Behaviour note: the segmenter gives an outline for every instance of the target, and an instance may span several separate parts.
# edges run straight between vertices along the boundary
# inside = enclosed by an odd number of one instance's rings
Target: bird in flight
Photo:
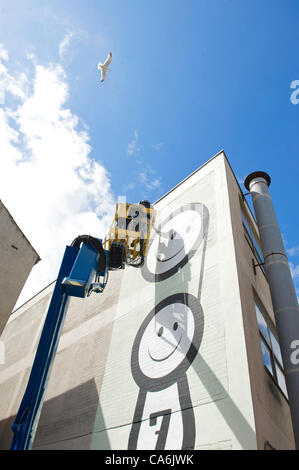
[[[101,62],[98,65],[98,69],[101,69],[101,81],[102,83],[105,79],[106,75],[106,71],[109,70],[108,67],[112,59],[112,53],[110,52],[107,57],[103,65]]]

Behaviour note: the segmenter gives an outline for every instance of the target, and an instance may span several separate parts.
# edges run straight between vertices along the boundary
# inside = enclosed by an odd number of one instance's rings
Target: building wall
[[[233,285],[237,286],[237,276],[234,258],[230,219],[228,208],[228,198],[223,157],[219,156],[199,171],[155,205],[160,215],[167,211],[174,214],[177,207],[181,208],[191,203],[204,203],[208,213],[207,236],[190,259],[179,271],[159,282],[154,282],[142,271],[136,273],[131,270],[126,272],[120,287],[121,291],[113,328],[105,375],[100,393],[100,406],[93,430],[92,448],[102,448],[108,441],[111,448],[127,448],[129,439],[138,447],[137,433],[142,446],[153,445],[156,430],[161,427],[162,417],[157,427],[150,425],[150,413],[171,408],[173,416],[187,413],[191,403],[195,420],[195,448],[256,448],[256,443],[248,371],[242,364],[246,359],[245,342],[241,321],[241,302]],[[157,392],[155,380],[142,381],[136,357],[131,361],[132,350],[137,347],[142,338],[139,328],[156,307],[159,315],[161,301],[181,292],[191,294],[201,304],[204,320],[202,339],[195,358],[184,372],[180,371],[174,389],[170,388],[168,376],[160,378],[160,388]],[[188,432],[188,417],[185,425],[179,425],[169,433],[174,439],[165,445],[176,448],[176,434],[182,431]],[[179,221],[177,229],[187,242],[188,237],[182,233],[189,227],[180,226]],[[140,427],[131,424],[134,414],[136,422],[143,421]],[[147,265],[151,263],[152,256],[150,247],[147,257]],[[156,379],[158,372],[151,371],[152,377]],[[176,393],[182,394],[181,400],[177,400]],[[182,388],[176,385],[181,382]],[[169,397],[173,396],[173,404]]]
[[[258,263],[244,235],[244,228],[242,223],[241,206],[247,215],[255,239],[259,242],[258,228],[246,202],[242,199],[240,189],[227,161],[226,170],[228,182],[232,222],[238,272],[240,295],[242,303],[243,318],[251,386],[258,446],[258,450],[272,447],[279,449],[294,449],[294,439],[292,430],[290,413],[288,401],[264,366],[255,309],[255,299],[258,298],[275,327],[275,320],[268,283],[262,270],[257,266],[255,275],[252,262]]]
[[[12,311],[31,270],[34,265],[39,259],[39,257],[17,225],[8,211],[0,200],[0,258],[1,262],[0,273],[0,335]]]
[[[263,366],[261,357],[254,358],[248,340],[257,332],[247,318],[252,312],[252,298],[248,298],[249,306],[244,305],[249,294],[242,276],[242,263],[249,268],[237,249],[242,245],[234,196],[234,190],[225,155],[221,152],[156,203],[160,232],[153,231],[145,265],[142,269],[128,267],[123,271],[110,272],[108,284],[103,294],[93,294],[87,299],[72,298],[70,304],[47,390],[34,445],[35,449],[114,449],[155,448],[178,449],[185,448],[206,449],[257,449],[261,433],[255,402],[257,392],[253,384],[255,359],[261,371]],[[12,436],[9,430],[24,391],[53,286],[50,286],[13,314],[2,336],[9,351],[8,361],[0,370],[0,381],[4,396],[0,410],[0,448],[8,448]],[[244,332],[245,327],[250,329],[250,333]]]

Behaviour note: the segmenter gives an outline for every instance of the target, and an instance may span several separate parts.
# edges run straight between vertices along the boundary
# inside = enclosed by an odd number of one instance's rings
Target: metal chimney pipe
[[[251,194],[256,218],[259,231],[266,275],[269,284],[279,341],[281,349],[293,428],[296,446],[299,450],[299,355],[298,350],[299,344],[299,308],[296,294],[287,258],[269,190],[268,188],[271,181],[268,174],[262,171],[258,171],[248,175],[244,183],[244,185]],[[298,351],[294,354],[294,349]]]

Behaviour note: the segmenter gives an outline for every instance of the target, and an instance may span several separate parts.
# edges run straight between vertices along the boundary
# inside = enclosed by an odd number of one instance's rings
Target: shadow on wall
[[[229,395],[217,377],[207,363],[199,353],[199,360],[194,362],[192,366],[208,392],[213,396],[215,388],[219,391],[222,397],[221,399],[213,401],[216,406],[239,443],[243,449],[256,450],[256,435],[254,431],[239,409]],[[202,368],[206,372],[202,374]],[[211,384],[213,384],[213,388],[211,388]]]
[[[94,380],[90,380],[52,399],[45,401],[43,407],[37,431],[34,442],[33,449],[43,450],[50,449],[63,449],[67,450],[72,449],[89,449],[92,435],[94,420],[99,404],[99,398],[96,386]],[[10,448],[13,436],[11,426],[16,416],[12,416],[0,422],[0,448],[4,450]],[[108,435],[104,432],[102,438],[107,440],[106,445],[109,447]]]
[[[15,415],[14,415],[0,422],[0,450],[6,450],[10,449],[10,447],[13,437],[13,435],[11,427],[14,421],[15,417]]]
[[[40,420],[34,443],[33,449],[73,449],[80,450],[88,449],[92,434],[94,418],[98,407],[99,398],[96,386],[94,380],[90,380],[44,403]]]
[[[94,420],[99,406],[99,397],[95,381],[92,379],[44,403],[34,443],[33,449],[75,449],[82,450],[89,449],[92,436]],[[104,436],[108,442],[108,435]]]

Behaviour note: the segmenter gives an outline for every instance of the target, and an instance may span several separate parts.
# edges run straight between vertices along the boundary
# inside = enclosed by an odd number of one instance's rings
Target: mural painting
[[[192,363],[198,352],[204,332],[204,315],[199,299],[185,291],[168,296],[157,303],[154,308],[145,318],[138,331],[132,348],[131,369],[133,377],[140,390],[137,401],[127,449],[193,449],[195,442],[195,421],[186,372]],[[156,290],[163,291],[163,281],[177,273],[184,267],[202,244],[205,251],[208,228],[208,210],[202,203],[191,203],[182,206],[175,210],[156,228],[156,232],[151,240],[142,274],[147,281],[156,283]],[[184,288],[186,273],[182,275],[181,283]],[[199,269],[203,273],[203,265]],[[157,297],[161,297],[161,291]]]

